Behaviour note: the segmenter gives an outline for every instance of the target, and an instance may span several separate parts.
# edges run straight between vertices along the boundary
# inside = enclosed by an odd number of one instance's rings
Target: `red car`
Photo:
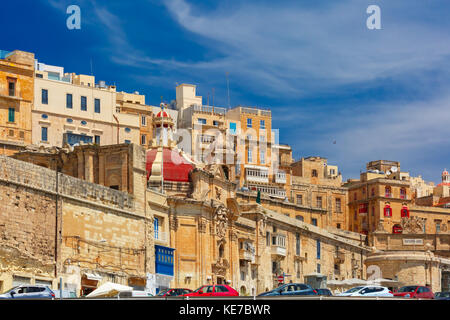
[[[399,289],[394,293],[394,297],[416,298],[429,299],[433,299],[435,298],[434,294],[431,290],[431,289],[425,286],[404,286]]]
[[[186,296],[197,296],[201,297],[210,296],[239,296],[239,293],[234,289],[231,286],[223,284],[218,284],[214,285],[205,285],[197,289],[193,292],[185,295]]]
[[[184,296],[193,292],[191,289],[181,288],[175,288],[171,289],[168,289],[160,291],[156,296]]]

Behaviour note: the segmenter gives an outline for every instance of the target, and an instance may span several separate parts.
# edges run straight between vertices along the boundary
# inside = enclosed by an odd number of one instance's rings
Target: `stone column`
[[[94,182],[94,162],[93,160],[94,152],[90,150],[89,150],[84,153],[85,163],[85,180],[89,182]]]
[[[121,156],[121,185],[120,190],[126,192],[128,192],[128,154],[126,153],[122,153]]]
[[[104,154],[99,154],[99,184],[101,185],[105,185],[105,158]]]
[[[84,152],[81,151],[77,152],[77,157],[78,161],[77,165],[78,169],[78,178],[80,179],[84,179],[84,160],[83,153]]]

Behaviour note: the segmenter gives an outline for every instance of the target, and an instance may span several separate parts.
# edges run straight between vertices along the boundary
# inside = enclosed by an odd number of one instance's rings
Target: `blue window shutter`
[[[15,108],[9,108],[8,118],[8,122],[15,122]]]
[[[47,136],[48,132],[48,128],[46,127],[42,127],[41,132],[41,140],[43,141],[47,141],[48,137]]]

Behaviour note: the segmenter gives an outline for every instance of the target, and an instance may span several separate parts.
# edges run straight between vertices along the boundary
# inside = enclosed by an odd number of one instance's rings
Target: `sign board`
[[[279,283],[285,282],[284,281],[284,277],[285,276],[281,275],[277,277]]]
[[[423,245],[423,239],[403,239],[403,245]]]

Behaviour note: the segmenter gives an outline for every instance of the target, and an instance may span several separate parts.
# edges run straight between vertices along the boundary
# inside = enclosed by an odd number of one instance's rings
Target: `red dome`
[[[449,175],[448,171],[445,169],[442,173],[443,177],[445,175]]]
[[[164,111],[163,112],[161,111],[155,116],[157,117],[161,117],[161,114],[161,112],[163,116],[162,117],[166,118],[169,118],[168,114]]]
[[[194,169],[194,166],[185,159],[177,152],[167,148],[163,148],[163,171],[164,181],[185,182],[189,182],[189,172]],[[147,181],[151,173],[152,168],[158,149],[147,150],[146,163]]]

